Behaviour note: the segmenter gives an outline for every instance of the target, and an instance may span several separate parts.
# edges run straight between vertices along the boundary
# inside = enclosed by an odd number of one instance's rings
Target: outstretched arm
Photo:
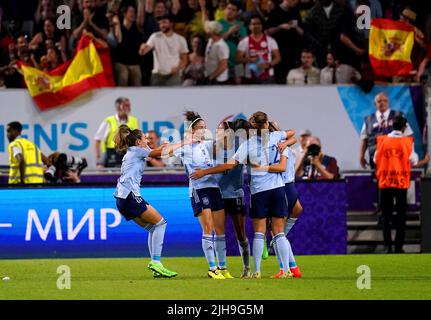
[[[196,180],[201,178],[207,175],[212,174],[222,173],[228,170],[230,170],[236,167],[239,163],[239,162],[233,159],[231,159],[227,161],[227,163],[216,166],[211,168],[199,170],[197,170],[190,175],[190,179]]]

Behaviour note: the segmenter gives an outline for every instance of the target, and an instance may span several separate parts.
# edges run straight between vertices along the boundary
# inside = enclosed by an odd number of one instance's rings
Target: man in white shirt
[[[313,66],[314,60],[314,56],[311,50],[307,49],[303,49],[301,55],[301,66],[298,68],[290,70],[287,77],[287,84],[292,85],[315,85],[320,84],[320,70]]]
[[[147,42],[142,44],[139,51],[140,55],[144,55],[153,50],[154,67],[152,71],[151,86],[172,86],[181,85],[181,74],[188,62],[188,49],[186,39],[173,31],[173,19],[168,15],[157,17],[161,31],[153,33],[150,37]]]
[[[364,119],[364,123],[362,127],[361,134],[360,159],[360,165],[365,169],[368,165],[373,169],[375,169],[374,155],[376,148],[376,140],[377,136],[389,134],[393,129],[393,120],[396,116],[403,115],[402,112],[390,110],[388,97],[385,92],[381,92],[376,95],[374,100],[377,111]],[[410,136],[414,134],[411,128],[407,123],[407,127],[403,134],[406,136]],[[365,158],[365,154],[368,149],[369,156],[369,164]]]
[[[326,84],[324,85],[335,84],[351,84],[361,79],[361,74],[355,69],[351,66],[346,64],[341,64],[339,59],[337,55],[333,52],[328,52],[327,57],[327,66],[321,70],[320,80],[320,84]]]
[[[223,84],[227,83],[228,79],[228,69],[229,47],[223,39],[221,35],[223,27],[218,21],[210,21],[205,23],[205,28],[210,38],[207,44],[205,54],[205,75],[209,84]]]

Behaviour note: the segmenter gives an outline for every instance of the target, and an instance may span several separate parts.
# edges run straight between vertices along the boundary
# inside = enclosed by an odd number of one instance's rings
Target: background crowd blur
[[[15,67],[18,60],[45,71],[54,69],[72,57],[78,40],[85,33],[91,33],[110,47],[113,70],[117,86],[181,85],[272,83],[293,85],[349,83],[357,83],[362,81],[407,82],[419,81],[431,56],[431,52],[428,48],[431,37],[431,2],[414,0],[187,0],[0,0],[0,88],[17,88],[26,87],[22,77]],[[357,7],[362,5],[370,6],[372,18],[384,18],[403,21],[415,27],[415,42],[411,56],[414,70],[405,77],[387,78],[376,76],[370,66],[368,51],[369,30],[357,29]],[[57,7],[65,4],[71,8],[71,29],[60,29],[57,25]]]

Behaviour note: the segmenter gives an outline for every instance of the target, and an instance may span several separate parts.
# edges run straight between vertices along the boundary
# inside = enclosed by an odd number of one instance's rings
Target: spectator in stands
[[[151,85],[154,86],[172,86],[181,85],[181,72],[186,67],[188,58],[188,49],[186,39],[173,31],[173,21],[171,16],[165,15],[167,16],[158,17],[159,24],[161,31],[152,34],[147,42],[142,44],[139,51],[140,55],[144,55],[153,50],[154,67],[152,72]]]
[[[150,0],[145,0],[144,22],[143,25],[144,36],[147,38],[152,34],[161,30],[157,19],[168,14],[168,9],[164,0],[156,0],[158,1]]]
[[[228,1],[225,11],[225,14],[224,18],[218,21],[222,26],[222,36],[225,42],[229,48],[229,57],[228,61],[229,75],[229,82],[233,84],[241,84],[241,78],[243,75],[243,66],[237,64],[236,59],[236,52],[239,41],[243,38],[247,36],[247,31],[242,22],[237,19],[239,7],[237,2],[232,1]]]
[[[330,51],[327,55],[327,66],[321,70],[320,79],[320,84],[328,85],[329,84],[350,84],[355,83],[361,79],[361,75],[359,72],[349,65],[340,63],[340,59],[335,53]]]
[[[340,43],[340,27],[345,14],[345,10],[335,2],[332,0],[318,0],[314,7],[310,11],[310,13],[305,23],[305,30],[307,41],[308,43],[315,52],[317,65],[319,68],[324,67],[328,49],[335,49],[339,47]]]
[[[10,143],[8,147],[9,159],[9,184],[34,184],[43,183],[44,181],[43,163],[48,163],[47,159],[35,144],[24,138],[21,135],[23,128],[22,124],[18,122],[12,122],[7,125],[7,138]]]
[[[43,29],[44,27],[44,21],[47,19],[55,19],[56,17],[56,7],[54,1],[55,0],[39,0],[39,3],[37,9],[35,13],[34,18],[36,24],[35,28],[36,32]]]
[[[307,143],[304,150],[304,154],[300,161],[300,164],[296,172],[296,176],[300,177],[305,180],[320,180],[325,179],[330,180],[339,178],[339,170],[336,159],[323,153],[322,151],[320,139],[316,137],[310,137],[307,139]]]
[[[349,65],[358,70],[361,70],[363,62],[368,62],[368,45],[369,31],[357,28],[356,19],[359,17],[360,13],[354,13],[347,11],[340,20],[339,28],[340,34],[339,38],[340,42],[338,48],[337,46],[333,47],[334,50],[338,50],[341,62]],[[367,2],[358,1],[357,7]]]
[[[60,54],[56,48],[49,48],[46,55],[47,61],[49,65],[48,70],[52,70],[60,66],[63,62],[61,59]]]
[[[278,4],[272,12],[269,15],[266,25],[267,25],[267,29],[266,33],[274,38],[277,42],[281,56],[281,61],[275,68],[275,79],[277,83],[284,84],[286,83],[286,77],[289,71],[298,65],[300,53],[303,46],[303,38],[304,32],[302,25],[298,4],[298,0],[283,0],[279,6]]]
[[[146,136],[147,140],[147,144],[149,148],[154,149],[158,148],[160,145],[160,138],[155,130],[149,130]],[[161,157],[154,158],[148,157],[146,160],[147,166],[152,167],[164,167],[167,165],[162,161]]]
[[[109,30],[109,23],[106,17],[106,10],[105,5],[98,7],[96,7],[94,0],[81,0],[81,14],[77,16],[73,22],[73,37],[75,41],[78,41],[81,37],[84,31],[84,30],[91,33],[96,37],[102,39],[106,41]]]
[[[189,39],[192,34],[204,32],[203,19],[203,15],[202,10],[206,11],[206,4],[203,0],[203,7],[201,7],[199,0],[186,0],[183,6],[179,0],[172,0],[172,14],[174,15],[175,25],[175,30]]]
[[[415,79],[418,83],[420,81],[422,76],[423,76],[426,69],[431,58],[431,44],[429,44],[427,48],[425,57],[424,57],[419,66]]]
[[[245,64],[245,76],[244,83],[260,84],[261,83],[274,83],[274,71],[273,67],[279,63],[281,59],[277,43],[273,38],[263,33],[263,18],[259,15],[255,14],[250,18],[249,23],[250,35],[239,42],[237,52],[237,62],[241,64]]]
[[[115,62],[114,67],[116,75],[117,86],[142,86],[142,77],[140,63],[139,49],[140,45],[143,41],[143,35],[139,30],[136,23],[136,9],[132,6],[127,6],[122,8],[123,21],[122,21],[117,40],[117,45],[115,49]]]
[[[199,34],[195,34],[191,40],[191,47],[192,51],[189,55],[189,63],[186,68],[184,72],[184,77],[183,86],[187,86],[198,85],[203,84],[205,77],[205,41],[204,37]]]
[[[424,56],[426,56],[427,41],[426,41],[424,33],[416,26],[417,22],[417,16],[415,12],[408,8],[406,8],[401,12],[400,17],[400,21],[404,22],[414,27],[414,34],[415,40],[410,57],[413,65],[413,70],[418,70],[422,61]]]
[[[101,123],[95,136],[96,160],[97,167],[117,167],[121,166],[123,154],[116,152],[113,138],[120,125],[125,124],[132,129],[138,129],[139,127],[138,119],[135,117],[130,115],[131,109],[131,104],[129,99],[125,97],[118,97],[115,102],[116,114],[108,117]]]
[[[29,48],[27,35],[21,35],[17,38],[16,45],[15,42],[9,43],[8,48],[8,57],[4,59],[4,65],[1,69],[4,79],[6,87],[11,88],[25,88],[26,86],[23,78],[21,74],[17,71],[17,67],[16,65],[17,61],[21,61],[31,66],[37,66],[37,62],[33,54]]]
[[[205,73],[208,84],[226,84],[228,81],[228,68],[229,48],[221,35],[223,27],[218,21],[210,21],[205,24],[206,31],[210,38],[208,42],[206,47],[205,64]]]
[[[301,66],[298,68],[290,70],[287,77],[287,85],[315,85],[320,83],[320,70],[313,66],[314,62],[314,56],[312,51],[308,49],[303,49],[301,55]]]
[[[402,112],[390,110],[389,99],[386,93],[380,92],[375,97],[374,101],[376,109],[376,112],[366,117],[365,117],[361,132],[360,159],[359,159],[361,167],[365,169],[368,165],[373,169],[375,169],[374,155],[376,148],[376,142],[377,136],[389,134],[393,129],[393,121],[395,117],[402,114]],[[411,136],[413,132],[408,124],[404,134],[407,136]],[[365,154],[368,149],[369,162],[366,161]]]
[[[38,59],[43,55],[47,53],[47,49],[46,45],[50,43],[54,44],[57,48],[61,50],[64,55],[63,59],[67,60],[66,51],[66,39],[64,35],[56,28],[55,20],[50,18],[44,20],[43,25],[43,31],[36,34],[32,39],[29,44],[31,50],[35,51],[36,59]]]

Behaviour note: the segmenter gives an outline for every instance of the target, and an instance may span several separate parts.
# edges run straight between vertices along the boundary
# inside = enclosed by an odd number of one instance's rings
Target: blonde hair
[[[128,126],[123,124],[118,129],[113,139],[115,144],[115,146],[117,151],[123,152],[127,151],[128,147],[135,146],[136,146],[137,141],[141,139],[142,137],[142,131],[138,129],[133,129],[135,130],[130,129]]]

